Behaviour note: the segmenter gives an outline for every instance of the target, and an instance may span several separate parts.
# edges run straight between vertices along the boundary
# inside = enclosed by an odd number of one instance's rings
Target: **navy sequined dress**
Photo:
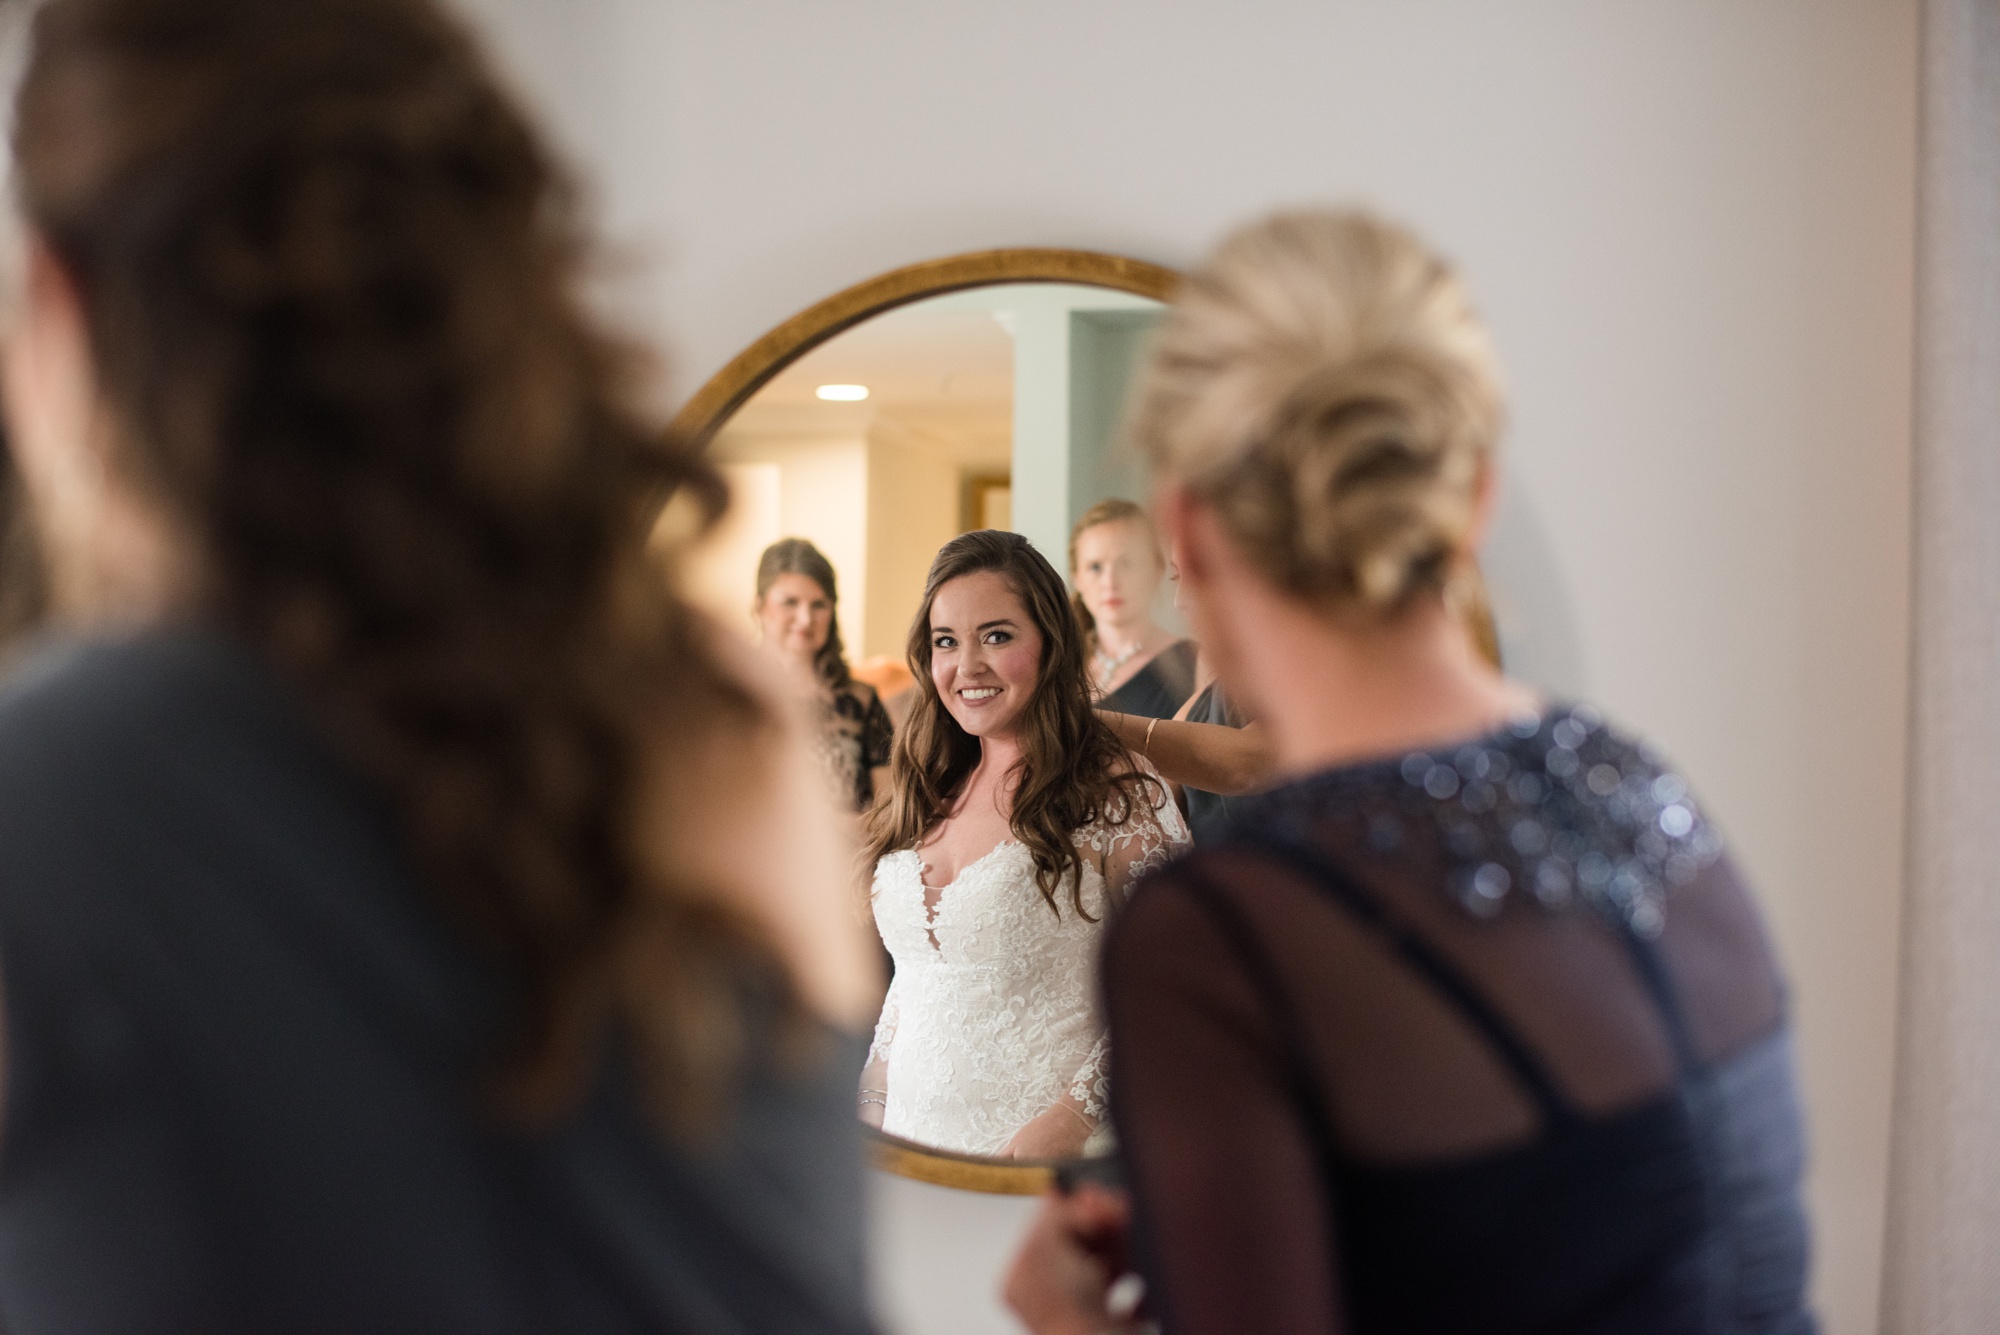
[[[1103,978],[1111,1033],[1113,1112],[1135,1198],[1140,1259],[1166,1331],[1586,1333],[1806,1335],[1816,1327],[1803,1302],[1809,1242],[1799,1194],[1804,1150],[1782,984],[1759,917],[1724,848],[1677,773],[1586,707],[1556,708],[1461,745],[1321,772],[1246,803],[1225,838],[1149,877],[1107,935]]]

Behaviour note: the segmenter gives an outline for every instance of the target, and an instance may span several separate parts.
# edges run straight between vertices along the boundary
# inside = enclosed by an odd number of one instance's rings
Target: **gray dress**
[[[214,636],[163,633],[42,649],[0,688],[0,963],[6,1018],[5,1106],[0,1155],[0,1322],[9,1330],[67,1332],[863,1332],[862,1157],[851,1107],[860,1041],[830,1035],[811,1064],[755,1063],[728,1127],[701,1144],[677,1147],[653,1132],[614,1059],[583,1112],[545,1135],[512,1134],[497,1127],[476,1094],[504,1016],[505,991],[433,914],[412,880],[381,797],[332,760],[285,689],[247,653]]]

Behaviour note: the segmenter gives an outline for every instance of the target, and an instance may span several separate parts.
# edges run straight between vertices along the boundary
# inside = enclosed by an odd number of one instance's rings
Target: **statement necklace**
[[[1109,681],[1119,668],[1136,656],[1143,646],[1143,641],[1137,641],[1116,656],[1108,656],[1099,651],[1093,651],[1093,665],[1096,670],[1100,685]]]

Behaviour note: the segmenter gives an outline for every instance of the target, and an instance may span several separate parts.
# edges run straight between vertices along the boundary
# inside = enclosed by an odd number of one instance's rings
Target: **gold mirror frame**
[[[846,329],[897,307],[957,290],[1026,282],[1070,283],[1111,289],[1167,302],[1179,280],[1178,272],[1150,262],[1099,252],[1054,248],[1008,248],[958,255],[909,265],[861,282],[817,303],[768,331],[712,376],[677,414],[673,428],[686,439],[703,442],[775,375],[803,355]]]
[[[963,289],[1027,282],[1070,283],[1100,287],[1169,302],[1181,277],[1176,271],[1155,263],[1107,253],[1061,248],[1007,248],[951,256],[901,267],[844,289],[772,328],[714,374],[677,414],[672,427],[679,437],[703,444],[765,384],[806,353],[855,325],[899,306]],[[997,1194],[1038,1195],[1051,1186],[1059,1161],[1003,1161],[928,1148],[878,1130],[872,1130],[873,1160],[880,1170],[941,1186]],[[1500,660],[1497,637],[1483,587],[1474,584],[1467,613],[1478,647],[1497,666]]]
[[[896,307],[962,289],[1028,282],[1070,283],[1112,289],[1165,302],[1170,300],[1180,274],[1163,266],[1114,254],[1062,248],[1007,248],[959,255],[907,265],[854,285],[811,306],[764,334],[712,376],[678,413],[672,427],[683,438],[704,444],[729,418],[777,374],[812,349],[852,327]],[[879,1131],[873,1131],[873,1160],[880,1170],[937,1185],[986,1193],[1036,1195],[1049,1189],[1057,1164],[1052,1161],[1008,1162],[932,1149]]]

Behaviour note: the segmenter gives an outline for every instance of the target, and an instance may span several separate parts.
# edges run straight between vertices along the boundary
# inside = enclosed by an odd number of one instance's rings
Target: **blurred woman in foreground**
[[[1134,436],[1150,454],[1193,628],[1228,689],[1270,729],[1281,784],[1239,812],[1226,839],[1149,876],[1106,936],[1102,981],[1111,1030],[1112,1102],[1150,1300],[1171,1335],[1218,1331],[1778,1333],[1808,1333],[1801,1130],[1783,988],[1760,918],[1718,834],[1659,755],[1585,706],[1544,701],[1494,671],[1453,609],[1489,512],[1502,401],[1486,339],[1453,272],[1407,233],[1352,213],[1277,217],[1233,236],[1180,288],[1136,400]],[[1009,1296],[1038,1333],[1112,1328],[1104,1296],[1129,1240],[1124,1200],[1088,1189],[1046,1207],[1013,1273]]]
[[[48,567],[56,627],[0,689],[0,959],[7,1037],[0,1179],[0,1308],[10,1329],[141,1332],[863,1330],[853,1078],[875,979],[832,868],[851,857],[805,753],[763,684],[673,597],[644,544],[661,503],[678,496],[714,510],[718,481],[637,408],[636,356],[592,326],[575,292],[587,249],[563,180],[462,29],[427,0],[54,0],[38,12],[14,129],[25,273],[0,350],[10,440]]]

